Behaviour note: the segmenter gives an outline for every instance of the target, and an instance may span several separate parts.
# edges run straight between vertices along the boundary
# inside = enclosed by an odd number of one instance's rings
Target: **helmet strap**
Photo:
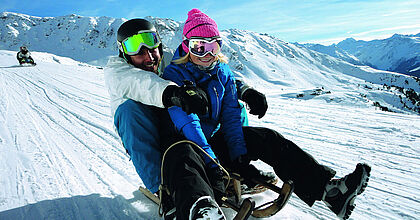
[[[132,64],[131,58],[126,54],[120,51],[119,52],[119,57],[123,58],[127,63]]]

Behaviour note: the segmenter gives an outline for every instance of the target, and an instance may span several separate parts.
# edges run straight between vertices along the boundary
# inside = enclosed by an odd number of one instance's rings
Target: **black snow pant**
[[[316,200],[321,200],[326,183],[335,175],[335,171],[328,167],[320,164],[310,155],[289,140],[285,139],[282,135],[275,131],[267,128],[251,127],[243,127],[244,136],[248,152],[248,156],[253,160],[259,159],[272,166],[277,176],[283,181],[292,180],[295,186],[294,193],[301,199],[311,207]],[[167,186],[174,201],[177,211],[177,219],[187,219],[192,205],[199,197],[208,195],[214,198],[214,194],[206,173],[206,166],[199,150],[190,144],[186,143],[182,143],[168,150],[164,159],[163,172],[163,184]],[[229,168],[232,164],[229,156],[228,149],[222,133],[218,132],[209,140],[210,145],[224,168]]]
[[[336,172],[327,166],[321,165],[309,154],[304,151],[291,141],[285,138],[277,132],[271,129],[259,127],[243,127],[243,131],[248,153],[251,160],[255,160],[259,159],[264,162],[273,167],[276,174],[282,181],[293,180],[295,187],[294,193],[301,199],[311,207],[316,200],[321,200],[327,182],[334,176]],[[226,144],[222,134],[219,131],[210,141],[210,145],[223,166],[229,168],[231,162]]]
[[[197,199],[203,196],[210,196],[214,198],[212,187],[206,173],[206,166],[198,148],[188,143],[180,143],[169,149],[163,159],[164,160],[163,167],[163,185],[167,187],[169,191],[176,208],[176,219],[188,219],[190,209]]]

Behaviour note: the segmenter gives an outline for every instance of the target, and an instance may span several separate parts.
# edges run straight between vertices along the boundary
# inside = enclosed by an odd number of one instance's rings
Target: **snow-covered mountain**
[[[15,13],[3,12],[0,16],[0,24],[2,28],[0,30],[0,49],[15,50],[19,50],[20,45],[25,45],[32,51],[48,52],[57,55],[69,57],[84,62],[94,61],[115,53],[116,44],[115,37],[118,28],[124,20],[107,17],[84,17],[76,15],[71,15],[59,17],[38,17]]]
[[[349,38],[338,43],[327,46],[316,44],[305,44],[304,46],[310,49],[336,57],[356,65],[364,64],[378,69],[402,73],[409,75],[420,77],[420,33],[413,35],[405,35],[395,34],[390,38],[379,40],[366,41]]]
[[[0,187],[0,219],[159,219],[156,206],[136,190],[142,184],[113,130],[108,93],[104,85],[102,65],[108,56],[116,54],[115,33],[118,27],[124,20],[104,17],[85,17],[74,15],[52,18],[41,18],[13,13],[3,13],[0,18],[0,79]],[[234,72],[267,96],[269,107],[266,115],[261,120],[249,115],[251,125],[273,128],[296,143],[322,163],[334,168],[340,178],[352,171],[357,162],[368,162],[372,167],[372,175],[368,188],[356,201],[357,207],[352,215],[352,219],[419,219],[420,193],[420,158],[419,154],[420,138],[419,98],[420,84],[418,78],[392,72],[377,70],[367,66],[359,66],[301,46],[287,43],[271,36],[243,30],[225,30],[221,32],[224,42],[223,52],[230,58],[229,64]],[[317,203],[311,209],[294,195],[284,210],[269,219],[332,219],[336,218],[323,203]],[[158,28],[165,44],[174,51],[181,38],[182,23],[167,19],[148,17]],[[38,65],[34,67],[19,67],[15,57],[20,44],[28,44]],[[268,193],[257,196],[258,202],[274,197]],[[259,161],[255,164],[266,171],[271,169]],[[233,216],[233,211],[225,209],[228,216]]]
[[[301,96],[305,94],[330,93],[339,93],[344,87],[348,87],[346,79],[337,80],[337,74],[345,73],[346,77],[359,77],[360,82],[354,90],[358,95],[354,103],[369,103],[386,110],[401,112],[402,111],[420,112],[420,100],[419,96],[420,88],[418,79],[391,72],[380,71],[364,66],[357,66],[298,45],[288,43],[271,36],[248,31],[231,29],[220,31],[224,41],[223,51],[230,59],[230,65],[233,71],[253,81],[253,85],[266,87],[268,82],[275,86],[279,84],[296,90],[290,96]],[[75,15],[71,15],[53,18],[43,18],[14,13],[5,12],[0,15],[0,25],[4,27],[0,31],[0,49],[17,50],[21,44],[27,45],[31,51],[47,52],[80,61],[98,65],[105,65],[108,56],[117,54],[117,46],[115,42],[117,28],[126,20],[106,17],[86,17]],[[155,24],[163,41],[165,46],[174,51],[182,38],[182,22],[178,22],[168,19],[145,17]],[[379,99],[375,92],[365,92],[367,87],[373,91],[380,90],[383,95]],[[332,99],[328,101],[340,102],[342,100]],[[326,90],[318,93],[318,89]]]
[[[110,114],[109,97],[104,82],[103,69],[63,57],[46,53],[34,52],[38,65],[34,67],[20,67],[15,60],[15,51],[0,50],[0,142],[0,220],[43,219],[59,220],[66,219],[161,219],[158,215],[158,207],[137,190],[142,183],[118,138],[114,131]],[[314,70],[307,78],[312,82],[308,83],[301,77],[301,88],[326,79],[331,85],[331,90],[297,90],[290,83],[282,83],[282,79],[266,81],[260,78],[257,88],[267,95],[269,107],[266,115],[262,119],[249,115],[251,125],[268,127],[276,130],[311,154],[321,163],[329,166],[337,171],[337,177],[342,177],[353,170],[357,162],[365,162],[373,166],[369,185],[364,193],[358,197],[352,219],[419,219],[420,189],[418,182],[420,175],[419,137],[420,115],[385,112],[363,102],[358,93],[362,91],[375,97],[385,99],[388,92],[357,85],[365,81],[336,71],[330,79],[324,74],[316,75]],[[293,195],[286,207],[276,215],[267,219],[336,219],[334,214],[320,201],[311,208]],[[275,195],[268,192],[256,196],[257,204],[273,199]],[[302,77],[305,70],[295,65],[293,70],[285,73]],[[266,171],[273,170],[258,160],[255,165]],[[234,214],[233,210],[223,209],[230,219]],[[244,75],[245,78],[257,78],[253,76]]]
[[[15,13],[7,12],[3,12],[0,16],[0,25],[5,28],[0,29],[0,49],[11,50],[19,50],[20,45],[25,45],[32,51],[46,52],[62,56],[69,57],[82,62],[86,62],[99,65],[105,65],[107,61],[107,57],[117,53],[116,34],[119,27],[126,19],[118,19],[107,17],[85,17],[73,14],[72,15],[56,17],[38,17]],[[181,22],[176,22],[169,19],[165,19],[146,17],[155,24],[159,32],[163,37],[165,46],[174,48],[178,45],[181,38],[182,31]]]

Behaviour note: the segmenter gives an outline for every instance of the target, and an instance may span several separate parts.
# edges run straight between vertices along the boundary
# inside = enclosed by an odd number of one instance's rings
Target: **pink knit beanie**
[[[220,36],[219,33],[216,22],[198,9],[194,8],[188,12],[188,17],[184,25],[183,32],[183,36],[184,36],[189,39],[192,37],[204,37],[208,38],[218,36]],[[183,49],[187,54],[189,50],[188,46],[183,43],[182,44]]]

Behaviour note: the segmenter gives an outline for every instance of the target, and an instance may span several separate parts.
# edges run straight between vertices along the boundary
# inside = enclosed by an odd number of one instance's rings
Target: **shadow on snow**
[[[150,218],[160,219],[157,214],[157,207],[154,203],[150,201],[138,191],[133,192],[134,197],[130,199],[125,199],[123,196],[119,195],[113,198],[107,197],[102,197],[98,194],[94,194],[82,196],[76,196],[65,198],[59,198],[51,200],[46,200],[16,208],[0,212],[0,219],[4,220],[37,219],[55,219],[59,220],[66,219],[144,219],[152,219]],[[141,209],[134,208],[131,204],[135,202],[141,204]]]

